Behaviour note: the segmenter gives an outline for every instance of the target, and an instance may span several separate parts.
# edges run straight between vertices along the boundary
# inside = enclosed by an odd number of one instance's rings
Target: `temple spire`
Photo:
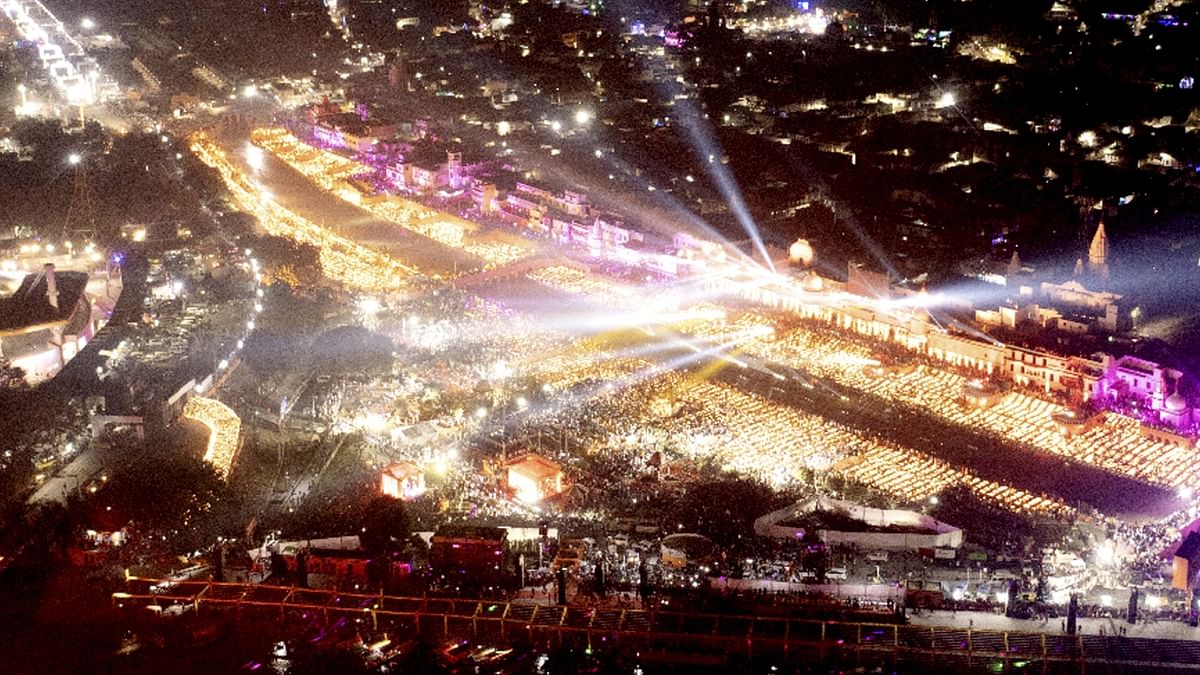
[[[1108,258],[1109,244],[1103,220],[1101,219],[1089,247],[1087,267],[1089,273],[1106,279],[1109,275]]]
[[[1017,251],[1014,249],[1007,268],[1007,276],[1012,277],[1019,273],[1021,269],[1021,262]]]

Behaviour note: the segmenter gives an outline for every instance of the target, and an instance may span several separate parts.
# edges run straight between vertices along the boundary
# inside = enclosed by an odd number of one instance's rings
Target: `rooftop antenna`
[[[81,238],[85,241],[93,241],[96,237],[96,222],[95,218],[96,206],[95,191],[92,185],[86,162],[80,153],[73,152],[68,157],[68,163],[74,167],[75,174],[72,200],[68,210],[64,227],[64,237],[68,239]]]

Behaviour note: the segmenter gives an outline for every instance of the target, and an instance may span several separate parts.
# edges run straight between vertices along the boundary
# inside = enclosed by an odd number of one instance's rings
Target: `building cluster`
[[[977,372],[981,376],[1061,398],[1074,406],[1135,412],[1143,423],[1180,432],[1179,442],[1189,444],[1196,438],[1191,403],[1181,391],[1183,372],[1132,356],[1116,356],[1098,351],[1090,354],[1070,354],[1051,349],[1003,341],[965,322],[941,324],[928,306],[929,298],[920,293],[891,298],[887,277],[851,268],[845,283],[824,279],[821,292],[812,292],[793,278],[758,284],[752,277],[715,279],[711,282],[751,299],[890,344],[953,366]],[[1013,322],[1036,314],[1003,308],[979,313],[985,319],[1011,317]],[[979,327],[987,328],[988,319]]]
[[[1045,335],[1111,335],[1130,328],[1134,313],[1121,308],[1121,294],[1089,290],[1083,283],[1103,283],[1109,276],[1109,243],[1103,222],[1099,224],[1088,248],[1086,264],[1081,257],[1074,277],[1066,282],[1041,281],[1028,273],[1015,253],[1003,275],[983,275],[988,282],[997,277],[1005,286],[1000,295],[1016,290],[993,310],[967,292],[932,296],[895,285],[892,278],[851,263],[844,283],[807,273],[801,281],[761,283],[753,275],[732,286],[759,300],[909,348],[920,354],[1062,398],[1081,408],[1090,407],[1130,412],[1146,424],[1194,437],[1194,420],[1180,371],[1130,356],[1118,358],[1095,351],[1045,347]],[[496,180],[497,175],[515,176],[494,161],[464,167],[455,151],[447,151],[445,163],[427,165],[428,188],[409,183],[405,154],[411,146],[394,136],[399,125],[381,125],[394,135],[359,146],[359,156],[386,157],[387,188],[429,197],[433,191],[468,202],[481,217],[584,249],[594,257],[674,275],[725,262],[718,248],[679,232],[669,239],[660,233],[625,227],[621,217],[591,205],[588,194],[576,189],[550,190],[528,179]],[[968,320],[948,329],[942,327],[927,307],[939,302],[967,312]],[[533,276],[571,273],[571,269],[550,268],[533,272]],[[735,271],[710,283],[730,283],[741,272]],[[345,116],[324,103],[325,116]],[[310,133],[317,135],[322,128],[319,115]],[[431,143],[432,134],[415,140]]]

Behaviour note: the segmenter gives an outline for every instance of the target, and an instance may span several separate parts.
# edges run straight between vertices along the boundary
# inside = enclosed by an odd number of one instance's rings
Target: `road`
[[[249,176],[256,178],[278,204],[309,220],[371,248],[384,252],[405,264],[435,275],[449,275],[482,269],[482,262],[476,257],[405,229],[400,226],[382,219],[328,192],[269,152],[263,152],[263,167],[256,172],[246,163],[244,150],[249,141],[244,137],[225,137],[219,139],[233,162]]]

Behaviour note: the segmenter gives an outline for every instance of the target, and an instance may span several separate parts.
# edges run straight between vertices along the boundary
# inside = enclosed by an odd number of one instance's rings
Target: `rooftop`
[[[19,332],[24,328],[67,320],[71,315],[88,282],[88,273],[63,271],[55,274],[58,296],[58,308],[52,307],[48,301],[46,279],[44,272],[37,272],[26,275],[21,284],[11,297],[0,299],[0,331],[10,331]]]

